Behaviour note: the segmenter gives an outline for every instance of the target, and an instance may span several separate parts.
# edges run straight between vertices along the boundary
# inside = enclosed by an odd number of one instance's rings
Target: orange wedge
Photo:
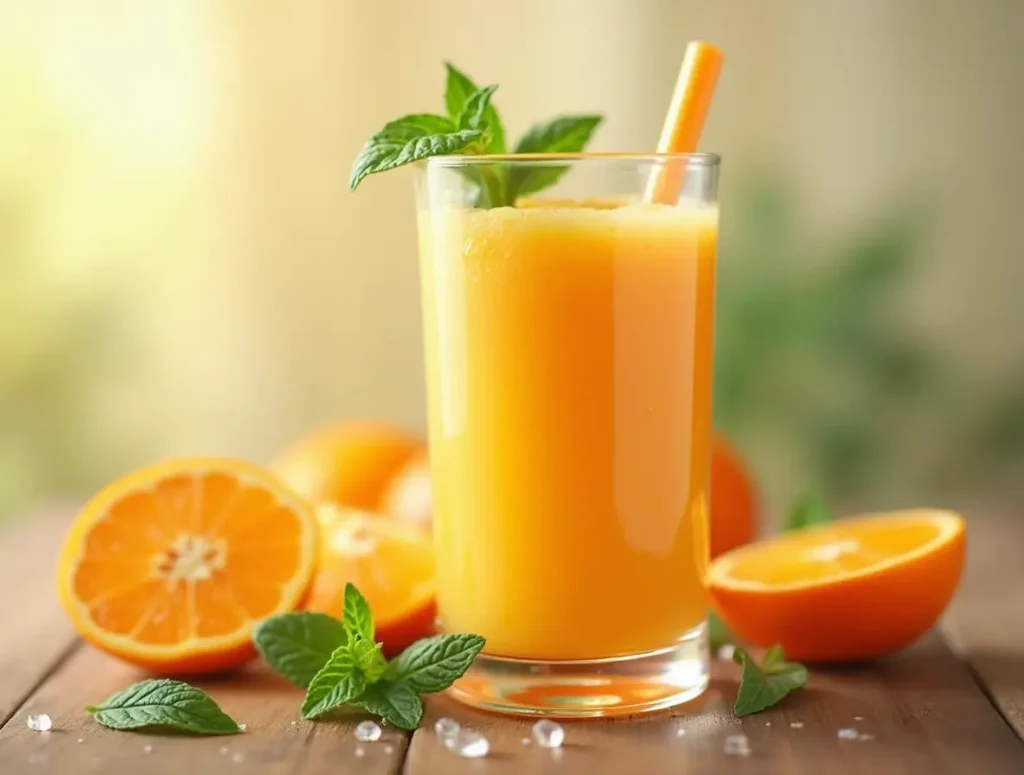
[[[317,526],[312,507],[259,467],[241,461],[210,459],[168,461],[139,471],[113,483],[95,496],[75,519],[65,539],[59,560],[58,585],[60,599],[75,628],[86,641],[124,660],[162,673],[181,674],[217,672],[237,666],[255,654],[250,639],[254,626],[265,617],[293,610],[301,603],[313,579],[317,552]]]
[[[730,551],[713,561],[708,576],[710,593],[721,615],[740,637],[764,648],[780,642],[789,658],[807,661],[849,661],[877,658],[911,644],[933,625],[950,600],[961,576],[965,551],[965,527],[962,517],[949,511],[915,510],[849,519],[765,540]]]
[[[435,561],[431,538],[418,526],[368,513],[327,506],[320,509],[321,539],[319,568],[306,608],[338,617],[341,613],[345,583],[350,582],[357,586],[370,605],[376,624],[375,640],[383,642],[388,657],[397,654],[414,641],[433,633],[435,614]]]

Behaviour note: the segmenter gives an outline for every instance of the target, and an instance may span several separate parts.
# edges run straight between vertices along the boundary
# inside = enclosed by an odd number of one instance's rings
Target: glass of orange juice
[[[709,677],[704,576],[707,563],[713,324],[716,267],[718,157],[710,154],[582,155],[561,156],[454,156],[429,158],[418,167],[417,194],[439,613],[444,630],[478,633],[487,639],[484,651],[452,691],[466,703],[492,710],[554,716],[600,716],[660,709],[689,700],[704,691]],[[681,192],[670,205],[645,202],[653,174],[681,175]],[[511,181],[526,194],[510,206],[486,207],[487,181]],[[554,197],[530,199],[527,192],[558,178]]]

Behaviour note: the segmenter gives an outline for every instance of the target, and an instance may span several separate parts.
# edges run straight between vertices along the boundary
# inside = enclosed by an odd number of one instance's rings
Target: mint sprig
[[[738,717],[754,714],[773,706],[793,691],[802,687],[807,683],[809,675],[806,667],[797,663],[787,663],[781,645],[775,645],[766,652],[759,667],[744,649],[737,648],[734,653],[734,659],[743,669],[737,697],[734,706],[734,714]]]
[[[389,123],[367,141],[354,162],[350,176],[350,187],[354,191],[365,177],[437,155],[502,154],[506,151],[505,129],[499,113],[492,100],[497,85],[478,87],[468,76],[450,63],[446,63],[447,78],[444,98],[447,115],[431,114],[413,114]],[[568,169],[567,165],[538,165],[522,168],[496,164],[460,170],[461,174],[478,187],[477,205],[485,207],[512,206],[519,197],[536,193],[556,183]],[[561,116],[534,126],[515,144],[515,154],[563,154],[583,151],[602,119],[599,115]]]
[[[143,681],[111,696],[99,706],[86,706],[87,710],[100,725],[117,730],[173,731],[193,735],[223,735],[239,733],[239,727],[205,692],[180,681],[165,679]]]
[[[423,715],[421,695],[443,690],[464,674],[484,645],[484,638],[475,635],[453,634],[430,637],[416,642],[390,662],[384,657],[381,644],[373,642],[375,626],[369,604],[354,585],[346,584],[341,622],[321,614],[295,613],[276,616],[261,624],[254,635],[259,649],[271,668],[293,682],[308,687],[300,712],[304,719],[316,719],[344,706],[356,706],[381,717],[402,729],[416,729]],[[335,624],[327,626],[320,617],[329,619]]]
[[[261,622],[253,632],[253,641],[264,660],[280,675],[300,687],[306,688],[338,647],[347,642],[346,631],[341,622],[325,613],[303,612],[273,616]]]

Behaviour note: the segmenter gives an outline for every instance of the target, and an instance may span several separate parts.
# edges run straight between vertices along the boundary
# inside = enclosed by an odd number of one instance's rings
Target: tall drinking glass
[[[452,691],[463,701],[495,711],[558,716],[599,716],[659,709],[683,702],[703,692],[708,680],[705,574],[707,564],[713,325],[716,265],[718,157],[707,154],[456,157],[430,158],[417,171],[418,220],[440,621],[445,630],[484,635],[486,649]],[[510,182],[526,194],[557,180],[551,198],[519,198],[514,206],[487,207],[490,186]],[[681,177],[682,191],[672,204],[646,204],[643,196],[654,173]]]

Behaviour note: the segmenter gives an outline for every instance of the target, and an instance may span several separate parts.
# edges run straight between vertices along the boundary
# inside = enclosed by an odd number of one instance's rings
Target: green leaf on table
[[[376,714],[395,726],[405,730],[415,730],[422,719],[423,707],[419,694],[406,682],[383,680],[369,686],[356,703],[370,713]]]
[[[445,104],[448,115],[452,122],[457,122],[464,111],[467,103],[473,95],[481,91],[470,78],[456,68],[450,62],[446,62],[447,76],[445,94]],[[503,124],[497,109],[490,104],[489,97],[482,115],[483,124],[489,128],[489,136],[486,148],[486,153],[499,154],[505,153],[505,137]]]
[[[359,666],[357,657],[351,643],[346,643],[334,650],[328,661],[310,682],[301,710],[302,719],[313,719],[353,701],[362,695],[367,686],[367,678]]]
[[[808,680],[808,671],[802,664],[785,662],[784,652],[780,645],[775,645],[766,652],[760,666],[742,648],[737,648],[734,654],[734,660],[743,667],[741,680],[733,712],[738,718],[759,712],[775,705],[791,692],[804,686]]]
[[[565,116],[534,126],[520,139],[515,148],[515,154],[526,154],[543,153],[558,154],[582,152],[602,119],[601,115],[583,115],[579,116]],[[546,166],[528,166],[524,168],[517,167],[513,169],[510,182],[513,199],[537,192],[554,184],[568,171],[568,165],[550,165]]]
[[[405,684],[417,694],[433,693],[446,689],[466,672],[485,644],[485,640],[482,636],[467,634],[445,634],[419,640],[410,646],[389,664],[385,674],[387,681]]]
[[[86,710],[103,726],[118,730],[166,730],[195,735],[225,735],[240,732],[239,726],[204,692],[181,681],[166,679],[145,680],[111,696],[99,706],[87,706]]]
[[[344,628],[350,639],[361,638],[367,641],[373,641],[375,630],[374,621],[370,606],[356,586],[351,583],[346,583],[344,590],[343,603],[343,614],[342,621]]]
[[[806,493],[797,500],[790,512],[785,527],[786,532],[801,530],[816,525],[828,523],[834,520],[834,516],[824,499],[818,493]]]
[[[427,114],[419,114],[402,118],[388,124],[365,143],[353,164],[350,174],[350,188],[354,191],[366,176],[392,169],[430,157],[439,155],[483,153],[487,146],[488,134],[480,130],[457,130],[448,118]],[[445,121],[444,128],[429,132],[427,126],[438,126]]]
[[[253,634],[253,640],[262,657],[275,672],[300,687],[306,688],[314,677],[327,662],[336,648],[347,642],[345,629],[340,621],[323,613],[307,612],[296,612],[271,617],[259,623]]]
[[[362,671],[368,683],[372,683],[378,680],[383,674],[387,666],[387,662],[382,650],[382,644],[360,639],[350,644],[354,660],[358,669]]]

